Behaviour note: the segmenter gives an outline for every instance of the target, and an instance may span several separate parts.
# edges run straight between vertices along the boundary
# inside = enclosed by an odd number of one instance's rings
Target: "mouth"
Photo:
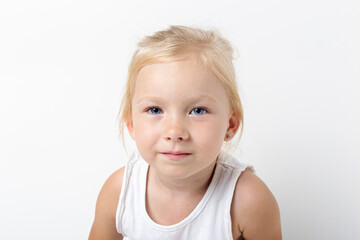
[[[190,155],[191,155],[191,153],[183,152],[162,152],[160,153],[170,159],[176,160],[177,159],[181,159],[186,157]]]

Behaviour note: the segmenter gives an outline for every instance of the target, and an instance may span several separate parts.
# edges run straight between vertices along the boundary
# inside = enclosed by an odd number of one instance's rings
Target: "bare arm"
[[[234,222],[233,227],[233,231],[234,239],[257,240],[282,240],[279,207],[273,195],[266,185],[254,174],[251,171],[247,170],[242,173],[237,182],[234,194],[231,212],[232,218]]]
[[[117,232],[115,224],[115,220],[116,212],[122,184],[124,172],[124,168],[121,168],[110,176],[104,184],[99,194],[96,205],[95,218],[89,236],[89,240],[122,240],[123,236]]]

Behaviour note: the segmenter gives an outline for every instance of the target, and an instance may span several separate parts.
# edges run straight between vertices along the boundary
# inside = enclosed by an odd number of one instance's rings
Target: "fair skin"
[[[141,69],[136,80],[135,91],[132,101],[132,116],[127,125],[130,135],[135,141],[139,152],[149,165],[149,169],[146,196],[146,207],[148,215],[154,222],[164,225],[173,225],[184,219],[193,211],[204,195],[210,182],[218,154],[227,135],[234,136],[239,127],[239,120],[231,110],[225,90],[219,81],[213,75],[190,58],[186,60],[168,63],[148,65]],[[281,239],[281,233],[279,209],[275,199],[270,191],[263,182],[250,171],[246,170],[242,173],[237,182],[231,208],[232,230],[234,239],[256,239],[276,240]],[[121,235],[116,233],[115,218],[117,203],[120,194],[124,168],[113,174],[105,183],[98,198],[94,223],[92,227],[89,239],[122,239]]]

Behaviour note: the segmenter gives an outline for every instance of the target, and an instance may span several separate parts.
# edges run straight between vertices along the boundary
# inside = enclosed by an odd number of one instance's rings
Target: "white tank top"
[[[166,226],[155,223],[147,214],[145,202],[146,183],[148,168],[149,166],[136,151],[130,157],[126,166],[123,183],[116,214],[116,226],[119,233],[131,240],[170,240],[174,239],[178,240],[207,239],[221,240],[232,239],[232,228],[230,212],[231,204],[236,182],[242,171],[249,167],[253,171],[252,167],[241,163],[233,157],[223,152],[219,154],[212,180],[204,196],[194,210],[184,219],[177,224]]]

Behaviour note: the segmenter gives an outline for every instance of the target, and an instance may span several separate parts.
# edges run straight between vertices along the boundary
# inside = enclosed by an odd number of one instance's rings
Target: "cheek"
[[[152,150],[156,142],[154,137],[153,132],[146,124],[141,124],[135,125],[134,123],[135,133],[135,142],[138,150],[141,156],[145,159],[150,159],[149,157]]]
[[[193,137],[197,139],[197,141],[196,142],[200,145],[198,146],[205,149],[208,151],[213,151],[211,150],[217,151],[221,148],[224,138],[226,130],[226,129],[224,124],[218,124],[214,123],[216,124],[208,124],[196,127],[196,135],[194,131],[194,133]]]
[[[135,140],[137,144],[146,145],[153,143],[158,136],[158,132],[157,126],[153,126],[155,125],[145,119],[137,119],[134,123]]]

